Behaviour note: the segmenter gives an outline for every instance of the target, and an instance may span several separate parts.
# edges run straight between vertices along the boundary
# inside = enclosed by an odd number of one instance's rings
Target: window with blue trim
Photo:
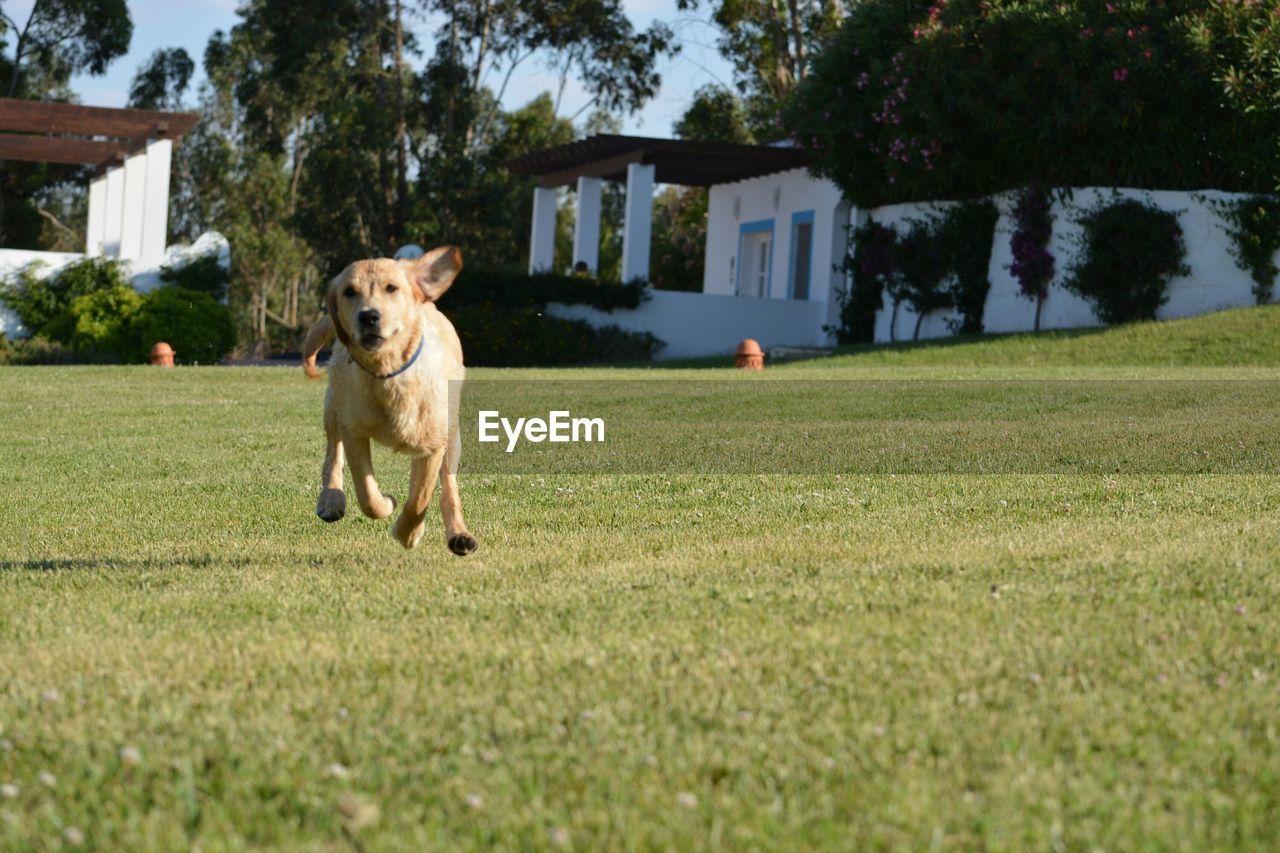
[[[810,297],[811,287],[814,225],[814,210],[793,213],[791,220],[790,242],[788,272],[788,298],[807,301]]]

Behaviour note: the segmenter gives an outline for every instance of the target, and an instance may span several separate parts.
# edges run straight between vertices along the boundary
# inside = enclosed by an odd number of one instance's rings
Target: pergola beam
[[[188,132],[201,119],[197,113],[176,113],[148,110],[105,108],[53,102],[0,98],[0,126],[6,130],[42,134],[69,134],[107,137],[119,139],[177,138]]]
[[[130,145],[112,141],[101,141],[0,133],[0,160],[14,160],[79,165],[100,165],[121,160],[129,153]]]

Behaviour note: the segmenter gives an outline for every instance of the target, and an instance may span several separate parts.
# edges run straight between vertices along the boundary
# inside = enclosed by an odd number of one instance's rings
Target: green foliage
[[[724,107],[744,110],[745,122],[756,142],[775,142],[787,138],[787,128],[778,119],[779,109],[792,95],[797,85],[809,72],[811,54],[838,29],[846,4],[835,0],[788,0],[786,4],[767,0],[678,0],[677,7],[683,11],[697,12],[705,8],[711,12],[709,23],[719,31],[717,46],[721,54],[733,64],[734,84],[745,100],[741,107],[734,107],[721,97],[718,103],[710,98],[700,100],[722,113]],[[693,109],[700,111],[696,100]]]
[[[77,298],[98,291],[127,287],[122,265],[117,261],[105,258],[87,258],[68,265],[46,276],[41,276],[39,261],[24,268],[0,285],[0,299],[18,315],[24,326],[33,332],[39,332],[56,321],[60,328],[68,328],[66,313]]]
[[[923,319],[932,312],[953,306],[951,295],[942,285],[949,271],[949,260],[937,236],[937,219],[931,218],[912,222],[907,231],[899,240],[895,265],[898,287],[890,292],[897,302],[905,302],[916,313],[916,322],[913,334],[913,340],[918,338]]]
[[[13,33],[14,57],[5,57],[10,73],[4,94],[8,97],[27,97],[39,99],[59,91],[74,74],[102,75],[111,61],[127,53],[131,39],[133,26],[125,0],[37,0],[31,5],[27,20],[20,23],[5,16],[0,26]]]
[[[702,291],[704,278],[707,217],[709,194],[705,187],[666,187],[656,198],[653,225],[653,253],[649,283],[656,289],[698,292]]]
[[[1177,215],[1140,201],[1129,199],[1102,205],[1084,214],[1079,221],[1084,230],[1082,251],[1068,273],[1064,286],[1090,301],[1098,318],[1107,325],[1154,319],[1158,308],[1165,302],[1168,283],[1173,276],[1190,274],[1185,262],[1186,248]]]
[[[646,296],[643,282],[623,284],[601,283],[593,279],[547,273],[532,276],[518,272],[464,268],[458,280],[440,300],[440,307],[458,329],[468,364],[494,366],[562,365],[612,360],[647,360],[662,344],[649,333],[635,334],[611,326],[596,330],[585,322],[564,320],[545,315],[546,303],[585,304],[604,311],[635,309]]]
[[[837,295],[840,305],[840,324],[826,330],[835,335],[839,344],[872,343],[874,336],[875,315],[883,306],[883,293],[896,286],[895,262],[898,233],[892,228],[869,220],[851,233],[851,250],[845,258],[844,268],[851,282],[851,286],[839,288]]]
[[[175,287],[161,287],[148,294],[128,327],[130,347],[129,361],[146,362],[152,345],[161,341],[168,342],[176,352],[176,362],[184,364],[215,364],[232,350],[236,343],[236,326],[230,310],[206,293]]]
[[[67,314],[73,322],[68,339],[54,338],[80,352],[100,354],[105,357],[126,358],[130,350],[131,325],[145,300],[131,286],[118,286],[107,290],[100,290],[78,297],[71,305]]]
[[[36,335],[29,338],[9,341],[5,335],[0,334],[0,365],[42,365],[73,364],[96,360],[95,356],[77,352],[68,346],[50,339],[42,335]]]
[[[646,297],[644,283],[637,281],[624,284],[599,282],[595,279],[549,273],[526,274],[518,271],[465,267],[456,281],[440,300],[440,307],[447,312],[460,305],[483,304],[541,309],[549,302],[587,305],[607,312],[617,309],[635,309]]]
[[[756,141],[749,125],[749,117],[740,100],[732,91],[721,86],[707,85],[696,90],[692,103],[673,127],[674,134],[682,140],[752,144]]]
[[[610,325],[597,330],[584,321],[560,319],[531,308],[500,307],[490,304],[469,304],[452,309],[448,314],[457,329],[468,364],[478,366],[524,367],[568,365],[610,361],[648,361],[662,344],[650,333],[631,333]]]
[[[851,291],[837,293],[841,303],[841,325],[832,330],[840,343],[868,343],[873,340],[875,315],[883,306],[883,294],[888,293],[895,313],[890,326],[890,340],[896,339],[896,314],[899,303],[908,304],[917,315],[913,339],[918,337],[923,318],[932,312],[953,307],[961,314],[954,330],[964,334],[981,333],[986,298],[990,285],[988,269],[999,212],[990,199],[956,204],[942,214],[930,215],[909,223],[907,233],[900,238],[894,228],[869,221],[852,232],[851,251],[843,267],[852,280]]]
[[[1280,248],[1280,197],[1256,195],[1225,203],[1214,203],[1215,210],[1226,222],[1228,234],[1232,241],[1232,254],[1240,266],[1249,272],[1254,282],[1253,291],[1259,305],[1272,301],[1275,278],[1280,272],[1274,260]]]
[[[1273,142],[1280,115],[1280,17],[1272,14],[1274,4],[1176,0],[1161,3],[1031,0],[990,3],[979,0],[871,0],[853,5],[838,36],[813,60],[811,73],[785,111],[784,123],[812,154],[814,170],[836,182],[858,206],[949,198],[975,198],[1038,182],[1053,186],[1126,186],[1171,189],[1215,188],[1259,192],[1280,186],[1280,148]]]
[[[219,300],[225,300],[230,280],[230,272],[221,266],[216,255],[210,254],[196,259],[180,267],[161,266],[160,271],[160,279],[167,285],[205,293]]]
[[[949,209],[940,223],[935,237],[940,243],[951,275],[950,284],[951,302],[962,316],[956,331],[962,334],[977,334],[983,332],[983,317],[987,295],[990,289],[989,268],[999,211],[991,200],[966,201]]]
[[[134,108],[160,110],[177,110],[182,108],[182,97],[187,88],[196,66],[184,48],[156,50],[139,69],[132,81],[128,105]]]

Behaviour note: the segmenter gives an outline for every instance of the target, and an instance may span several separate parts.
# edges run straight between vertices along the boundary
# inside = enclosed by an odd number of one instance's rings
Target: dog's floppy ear
[[[401,261],[410,280],[419,290],[426,300],[434,302],[447,291],[462,267],[462,254],[456,246],[444,246],[430,251],[415,261]]]
[[[345,275],[341,275],[330,284],[326,300],[327,311],[335,334],[344,346],[349,346],[351,341],[350,337],[344,328],[338,313],[338,289],[345,280]]]

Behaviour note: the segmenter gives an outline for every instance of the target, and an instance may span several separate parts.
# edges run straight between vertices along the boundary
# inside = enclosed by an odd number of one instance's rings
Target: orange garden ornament
[[[748,338],[740,342],[735,352],[735,366],[741,369],[762,370],[764,366],[764,353],[756,340]]]
[[[152,366],[173,367],[176,353],[168,343],[163,341],[155,344],[151,350],[150,355],[150,362]]]

